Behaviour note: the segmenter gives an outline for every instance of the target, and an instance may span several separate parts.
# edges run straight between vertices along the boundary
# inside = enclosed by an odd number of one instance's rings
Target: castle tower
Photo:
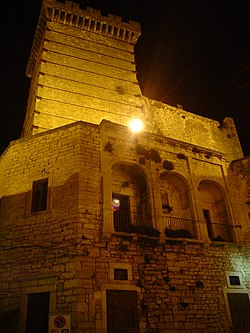
[[[26,74],[32,79],[27,110],[22,136],[24,137],[58,127],[80,120],[98,124],[104,119],[126,125],[132,117],[139,117],[141,110],[141,91],[137,80],[135,68],[134,47],[140,35],[140,24],[131,20],[127,23],[122,22],[121,18],[110,14],[106,17],[102,16],[99,10],[89,8],[81,10],[78,4],[67,1],[61,3],[54,0],[45,0],[43,2]]]
[[[125,23],[113,16],[104,17],[94,9],[81,10],[77,4],[44,0],[27,71],[32,80],[22,139],[12,141],[0,159],[0,333],[106,333],[129,332],[138,333],[193,332],[230,332],[236,327],[238,333],[247,332],[243,327],[250,327],[250,228],[249,224],[250,208],[249,174],[250,159],[243,157],[235,126],[231,118],[227,118],[221,123],[142,96],[136,79],[133,48],[140,34],[139,24]],[[139,116],[145,125],[142,132],[132,133],[126,125],[130,119]],[[243,305],[239,317],[239,304]]]

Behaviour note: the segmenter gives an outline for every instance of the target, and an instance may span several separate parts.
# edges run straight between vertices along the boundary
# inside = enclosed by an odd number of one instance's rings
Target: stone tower
[[[221,123],[142,96],[136,77],[133,48],[141,31],[136,22],[123,23],[119,17],[101,15],[99,11],[92,9],[80,9],[78,5],[68,1],[44,0],[26,73],[31,77],[30,94],[22,138],[11,143],[0,158],[0,333],[167,333],[231,333],[233,328],[238,333],[246,333],[250,323],[250,225],[249,157],[244,159],[233,120],[227,117]],[[140,118],[144,124],[143,132],[133,133],[127,125],[132,118]]]
[[[78,4],[68,1],[64,4],[53,0],[47,0],[43,2],[26,74],[32,79],[27,112],[23,130],[23,137],[68,124],[80,120],[98,124],[104,119],[123,124],[128,124],[132,117],[139,117],[142,111],[141,92],[137,79],[135,67],[134,46],[140,34],[140,24],[132,21],[128,23],[122,22],[121,18],[110,14],[106,17],[102,16],[99,10],[90,8],[80,9]]]

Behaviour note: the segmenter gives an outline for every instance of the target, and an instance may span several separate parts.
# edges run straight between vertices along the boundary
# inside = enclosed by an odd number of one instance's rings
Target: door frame
[[[127,291],[136,291],[138,295],[138,300],[140,296],[140,288],[134,285],[130,284],[129,285],[129,281],[122,281],[122,282],[116,281],[116,284],[112,283],[104,285],[104,288],[101,293],[102,303],[102,319],[103,317],[102,324],[102,331],[103,333],[107,333],[107,299],[106,295],[107,295],[106,291],[108,290]],[[140,327],[140,323],[139,321],[139,325]],[[124,282],[127,282],[127,284],[125,283]]]
[[[228,316],[231,326],[232,329],[233,327],[233,323],[230,308],[228,299],[227,295],[228,293],[243,294],[247,294],[248,296],[249,302],[250,304],[250,291],[244,287],[240,288],[242,289],[236,288],[229,288],[227,287],[223,289],[225,302],[226,304],[226,308]]]
[[[46,292],[50,292],[49,313],[49,315],[54,312],[55,312],[56,308],[56,288],[55,283],[54,283],[50,281],[46,281],[49,283],[45,285],[40,285],[32,287],[28,287],[24,286],[22,289],[21,299],[20,304],[19,327],[18,333],[25,333],[26,324],[27,312],[28,298],[28,294],[35,293]],[[30,282],[31,278],[27,279],[23,278],[23,284],[26,284],[26,279]],[[48,319],[48,326],[49,324],[49,317]]]

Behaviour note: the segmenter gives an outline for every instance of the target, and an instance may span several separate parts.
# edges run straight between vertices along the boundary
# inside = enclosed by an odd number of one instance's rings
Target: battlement
[[[134,44],[136,43],[141,33],[140,24],[136,22],[131,20],[127,23],[123,22],[121,17],[110,14],[108,14],[108,17],[102,16],[100,10],[88,7],[85,9],[81,9],[78,3],[66,0],[65,3],[59,2],[55,0],[45,0],[44,3],[45,12],[47,20],[58,22],[75,27],[86,30],[101,34],[124,41]]]
[[[32,75],[36,57],[37,57],[44,33],[48,21],[57,22],[83,30],[88,31],[112,38],[135,45],[141,33],[140,23],[131,20],[127,23],[122,21],[122,17],[109,14],[106,16],[102,16],[100,10],[88,7],[85,9],[80,8],[79,4],[67,0],[63,3],[56,0],[44,0],[42,5],[37,27],[36,33],[33,44],[29,61],[27,65],[26,74],[30,78]]]

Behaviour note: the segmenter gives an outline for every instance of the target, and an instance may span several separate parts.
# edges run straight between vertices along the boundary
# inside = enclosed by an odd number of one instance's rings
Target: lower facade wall
[[[5,265],[5,269],[1,276],[0,312],[3,317],[6,312],[17,309],[19,317],[17,325],[18,331],[13,330],[8,332],[25,332],[26,311],[28,294],[46,291],[50,292],[50,315],[62,314],[70,316],[72,333],[106,333],[108,317],[106,301],[106,290],[136,291],[138,299],[138,313],[140,332],[171,333],[177,332],[198,333],[232,332],[228,303],[226,295],[230,292],[249,294],[249,252],[236,246],[231,248],[224,244],[205,244],[201,242],[174,241],[161,240],[160,242],[134,236],[119,237],[113,235],[110,240],[101,240],[94,243],[88,239],[83,239],[82,243],[75,245],[75,251],[69,249],[68,254],[57,249],[52,249],[48,252],[43,249],[12,249],[15,253],[16,265]],[[239,275],[241,286],[228,286],[227,273]],[[20,266],[25,266],[31,259],[34,264],[32,273],[25,273],[24,269],[21,277],[14,273],[20,271]],[[115,268],[127,270],[127,280],[116,280],[114,272]],[[41,252],[47,259],[41,260]]]

